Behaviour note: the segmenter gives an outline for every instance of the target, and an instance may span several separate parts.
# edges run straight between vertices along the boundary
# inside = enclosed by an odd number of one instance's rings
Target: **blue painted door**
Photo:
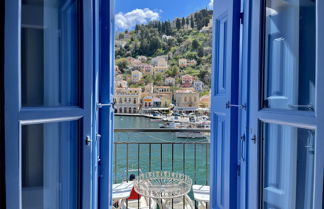
[[[240,25],[239,19],[240,11],[240,1],[228,0],[216,0],[214,3],[214,13],[213,49],[212,100],[211,111],[212,115],[211,150],[211,203],[212,208],[237,208],[237,173],[238,119],[238,114],[239,108],[233,106],[230,104],[238,104],[238,87],[239,65],[239,47]]]
[[[112,206],[112,173],[113,133],[113,120],[114,112],[113,105],[114,83],[114,0],[102,0],[99,5],[100,10],[99,12],[100,16],[99,32],[100,36],[99,43],[99,71],[97,79],[99,83],[99,93],[98,102],[102,104],[102,108],[99,108],[99,121],[98,119],[99,133],[101,135],[100,144],[100,155],[99,178],[99,200],[98,204],[100,209],[106,209]]]
[[[93,94],[94,90],[93,79],[93,38],[92,9],[92,0],[52,0],[44,1],[22,0],[5,0],[5,31],[5,117],[6,201],[7,209],[70,209],[75,208],[90,209],[92,202],[92,154],[93,149],[92,144]]]
[[[250,187],[250,195],[248,195],[248,208],[277,208],[283,209],[296,208],[300,209],[313,208],[322,208],[323,200],[323,175],[324,159],[322,150],[324,149],[323,131],[324,113],[324,102],[322,94],[324,74],[320,66],[323,64],[324,53],[322,39],[324,28],[317,22],[323,18],[324,2],[312,1],[274,1],[266,0],[265,2],[253,1],[249,10],[251,14],[251,40],[250,64],[250,107],[249,118],[250,136],[248,142],[248,183]]]

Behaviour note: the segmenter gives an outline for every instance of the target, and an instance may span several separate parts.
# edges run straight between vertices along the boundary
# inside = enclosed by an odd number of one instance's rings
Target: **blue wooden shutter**
[[[213,41],[213,66],[212,68],[213,74],[211,106],[212,121],[211,142],[211,206],[213,209],[218,208],[236,208],[237,204],[237,183],[237,149],[238,131],[237,118],[238,108],[229,108],[228,104],[237,104],[238,100],[238,83],[239,61],[239,53],[240,1],[230,0],[216,0],[214,3],[214,22]]]
[[[99,102],[103,104],[111,104],[99,109],[99,134],[101,135],[100,144],[100,158],[101,158],[99,170],[99,200],[98,204],[100,209],[108,209],[112,204],[112,195],[111,191],[112,185],[112,168],[113,124],[113,116],[114,112],[112,106],[113,101],[114,83],[114,10],[113,0],[102,0],[99,5],[100,11],[100,32],[99,51],[100,55],[99,78]]]

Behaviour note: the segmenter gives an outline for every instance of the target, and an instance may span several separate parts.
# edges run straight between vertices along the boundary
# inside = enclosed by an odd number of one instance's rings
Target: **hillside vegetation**
[[[115,51],[116,64],[123,74],[127,74],[127,62],[126,57],[131,57],[136,58],[139,56],[145,56],[148,58],[147,63],[154,57],[159,56],[166,56],[168,61],[169,69],[162,77],[172,76],[178,79],[180,75],[189,74],[204,82],[206,86],[210,86],[211,56],[211,44],[212,40],[211,36],[212,30],[211,23],[212,15],[212,11],[204,9],[185,17],[176,19],[172,21],[153,21],[143,25],[138,25],[131,31],[120,32],[116,34]],[[182,58],[196,60],[197,64],[194,66],[183,68],[179,67],[178,60]]]

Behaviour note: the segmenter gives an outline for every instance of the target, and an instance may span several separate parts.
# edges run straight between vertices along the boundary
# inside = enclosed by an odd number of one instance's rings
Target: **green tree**
[[[135,29],[136,33],[140,30],[140,26],[137,24],[136,23]]]
[[[192,48],[195,50],[197,50],[199,46],[199,42],[195,39],[192,41]]]
[[[176,21],[176,26],[177,30],[180,30],[181,26],[181,23],[179,18],[177,18]]]
[[[150,40],[149,47],[149,55],[153,55],[161,46],[161,43],[159,39],[160,38],[154,37]]]
[[[163,75],[161,73],[157,73],[154,77],[154,85],[158,85],[161,84],[161,83],[163,79]]]
[[[150,83],[154,83],[152,82],[154,81],[152,75],[144,75],[143,78],[146,85]]]
[[[190,20],[191,24],[191,28],[193,29],[195,25],[194,20],[194,19],[191,15],[191,22]]]
[[[204,55],[204,51],[203,47],[199,47],[198,52],[197,53],[198,57],[203,57]]]
[[[175,77],[178,73],[179,75],[179,67],[175,65],[171,67],[171,72],[170,76]]]
[[[161,32],[165,34],[166,32],[166,22],[162,22],[161,27]]]
[[[116,64],[119,68],[119,69],[122,73],[125,72],[128,66],[128,64],[129,64],[127,59],[125,58],[121,58],[117,60],[116,59]]]
[[[185,23],[185,18],[183,16],[182,20],[181,24],[182,22],[182,27],[184,28],[186,21]]]
[[[118,37],[119,40],[124,39],[124,33],[120,33]]]
[[[166,35],[172,35],[172,31],[171,24],[169,21],[166,21]]]

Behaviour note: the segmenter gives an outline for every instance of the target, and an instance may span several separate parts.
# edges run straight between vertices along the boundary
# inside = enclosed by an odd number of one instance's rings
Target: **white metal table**
[[[148,198],[152,198],[159,205],[160,209],[168,209],[168,204],[171,200],[175,198],[184,197],[186,203],[193,209],[194,207],[192,202],[188,195],[191,189],[192,181],[190,177],[186,175],[180,173],[176,173],[168,171],[157,171],[155,172],[141,173],[135,180],[134,183],[134,188],[137,193],[143,196]]]
[[[203,208],[207,208],[207,204],[209,203],[210,199],[210,187],[205,185],[194,185],[192,186],[194,198],[197,202],[198,200],[198,204],[203,206]]]
[[[115,203],[115,201],[120,201],[117,208],[113,206],[111,207],[114,209],[120,209],[125,202],[127,198],[129,198],[131,191],[133,187],[133,182],[125,182],[123,183],[117,184],[113,184],[112,189],[112,199]]]

